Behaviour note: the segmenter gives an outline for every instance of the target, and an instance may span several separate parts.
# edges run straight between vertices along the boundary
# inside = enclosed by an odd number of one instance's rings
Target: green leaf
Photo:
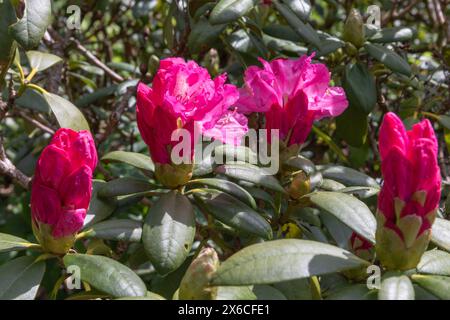
[[[360,63],[346,65],[344,87],[349,102],[363,112],[369,114],[373,109],[377,101],[377,92],[374,79],[366,66]]]
[[[111,240],[133,242],[140,242],[142,234],[142,223],[134,220],[126,219],[115,219],[101,222],[93,225],[91,230],[88,234],[89,237],[93,237],[106,240]]]
[[[312,300],[312,291],[310,279],[306,278],[304,279],[299,279],[275,283],[274,286],[276,288],[289,300]]]
[[[375,33],[372,37],[368,40],[375,43],[386,43],[406,41],[410,40],[414,37],[415,33],[414,29],[409,27],[400,26],[400,27],[385,28]]]
[[[289,53],[293,53],[299,55],[307,54],[308,50],[306,47],[298,45],[293,42],[286,40],[281,39],[270,36],[264,34],[262,39],[265,46],[269,49],[273,51],[279,51]]]
[[[25,108],[44,113],[50,113],[50,108],[47,102],[41,93],[32,89],[28,88],[27,88],[18,99],[15,100],[16,105],[20,106],[21,108]]]
[[[145,296],[147,292],[145,283],[130,269],[124,265],[110,258],[102,256],[82,254],[68,254],[64,256],[63,261],[66,268],[73,265],[80,267],[80,276],[82,281],[85,281],[97,289],[110,295],[113,297],[124,297]]]
[[[270,224],[258,213],[244,203],[230,195],[214,189],[203,189],[202,192],[193,193],[196,198],[204,208],[216,218],[226,224],[236,229],[247,233],[254,234],[263,238],[268,239],[272,238],[272,230]]]
[[[351,187],[347,187],[339,189],[339,192],[344,193],[352,194],[362,199],[365,199],[373,196],[380,192],[380,189],[378,188],[362,186],[353,186]],[[331,181],[333,180],[329,180],[327,181]]]
[[[100,180],[93,180],[93,190],[88,212],[84,221],[84,229],[107,218],[112,214],[116,207],[115,201],[111,201],[111,199],[103,199],[98,196],[98,192],[107,182]]]
[[[370,56],[371,56],[382,63],[387,67],[395,72],[402,74],[406,76],[411,76],[411,68],[407,61],[406,61],[396,53],[393,51],[388,49],[382,45],[366,43],[365,47]]]
[[[24,13],[22,18],[14,24],[9,27],[9,32],[22,47],[27,50],[37,47],[45,33],[47,28],[51,22],[52,17],[51,6],[51,0],[26,0]]]
[[[316,192],[309,195],[309,198],[312,203],[321,209],[333,215],[346,225],[365,238],[370,242],[375,243],[376,220],[374,216],[366,204],[355,197],[347,194],[336,192]]]
[[[228,23],[235,21],[246,14],[260,1],[256,0],[220,0],[215,6],[210,15],[209,20],[213,25],[217,24],[221,24]]]
[[[0,300],[33,300],[35,297],[45,272],[45,262],[43,261],[35,262],[35,257],[29,256],[23,256],[7,262],[0,266]]]
[[[433,223],[431,235],[431,241],[440,247],[448,251],[450,251],[450,221],[440,218],[436,218],[434,223]]]
[[[380,300],[415,300],[415,293],[414,288],[409,278],[404,275],[399,276],[392,276],[387,278],[382,281],[380,291],[379,289],[378,298]]]
[[[157,271],[162,274],[167,274],[177,269],[185,260],[191,249],[195,234],[195,219],[193,207],[187,198],[176,191],[172,191],[160,197],[160,198],[150,209],[147,215],[143,228],[143,241],[144,247],[152,263]]]
[[[229,177],[234,179],[247,181],[255,184],[261,186],[265,187],[272,190],[280,192],[285,193],[285,191],[276,178],[271,175],[266,169],[262,168],[249,164],[230,164],[220,166],[215,169],[216,173],[224,174]]]
[[[139,297],[126,297],[115,299],[118,300],[167,300],[163,297],[155,293],[148,291],[146,295],[147,296]]]
[[[297,33],[292,30],[289,26],[276,24],[271,24],[264,27],[263,28],[263,32],[268,35],[275,38],[286,40],[293,42],[300,42],[302,39]]]
[[[334,165],[328,165],[324,166],[316,166],[322,174],[324,178],[333,180],[341,183],[346,186],[364,186],[376,188],[379,188],[379,186],[375,179],[365,174],[354,169],[342,166]]]
[[[296,15],[293,11],[284,5],[275,0],[272,2],[283,17],[284,17],[291,28],[303,39],[307,42],[312,44],[320,50],[320,39],[317,33],[311,25],[307,23],[302,22]]]
[[[255,200],[249,192],[242,187],[230,181],[221,179],[209,178],[205,178],[199,179],[192,180],[187,183],[190,185],[194,185],[198,184],[208,186],[213,188],[230,194],[250,206],[254,209],[258,208],[257,207]]]
[[[431,275],[412,275],[411,277],[414,283],[417,283],[421,287],[427,291],[441,299],[446,300],[450,300],[450,277]]]
[[[287,5],[297,16],[299,18],[303,20],[308,20],[310,14],[312,9],[311,4],[309,0],[283,0],[281,1]]]
[[[340,288],[330,294],[325,298],[328,300],[376,300],[377,294],[375,290],[369,290],[366,284],[355,284]]]
[[[309,175],[313,174],[316,170],[314,163],[310,160],[302,156],[298,155],[288,159],[285,163],[285,165],[298,170],[299,169],[303,171],[307,174]]]
[[[340,248],[326,244],[308,240],[286,239],[278,240],[255,244],[247,247],[238,252],[226,260],[219,268],[212,282],[214,285],[236,285],[265,284],[296,279],[305,278],[316,275],[321,275],[359,267],[369,264],[349,252]]]
[[[29,248],[37,245],[26,240],[9,234],[1,233],[0,234],[0,253],[3,252],[25,250]]]
[[[207,50],[214,41],[218,39],[219,36],[222,32],[225,29],[226,25],[222,24],[211,25],[207,18],[202,17],[193,25],[192,30],[189,35],[187,44],[189,51],[193,54],[201,52]]]
[[[89,126],[85,118],[79,109],[67,100],[55,94],[46,91],[43,95],[55,116],[61,128],[70,128],[76,131],[85,130],[89,130]]]
[[[113,151],[103,156],[101,160],[107,162],[111,161],[114,162],[120,162],[125,163],[140,169],[153,172],[155,168],[154,164],[151,158],[146,155],[138,153],[133,152],[121,151]]]
[[[368,119],[366,113],[362,111],[357,107],[350,104],[348,108],[340,116],[336,118],[336,124],[337,128],[336,133],[337,136],[343,139],[350,145],[358,148],[364,145],[366,141],[368,133]]]
[[[221,286],[217,288],[217,293],[216,300],[286,300],[286,298],[280,291],[275,288],[271,286],[265,285],[255,285],[253,286]]]
[[[450,254],[446,252],[438,250],[432,250],[424,253],[417,267],[417,271],[420,273],[446,276],[450,276]]]
[[[55,55],[31,50],[33,51],[27,51],[26,54],[30,65],[32,69],[36,69],[38,71],[42,71],[62,61],[63,60],[59,57]]]
[[[156,188],[154,185],[143,180],[128,177],[118,178],[119,179],[112,180],[101,186],[101,187],[98,191],[98,196],[102,198],[116,197],[116,196],[133,194],[136,193],[147,192]]]

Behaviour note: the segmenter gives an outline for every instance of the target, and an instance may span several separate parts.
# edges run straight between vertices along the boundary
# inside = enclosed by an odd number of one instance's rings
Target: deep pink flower
[[[140,83],[137,90],[137,119],[139,130],[144,140],[149,147],[152,158],[157,163],[170,164],[170,149],[179,142],[171,140],[172,132],[178,128],[187,129],[191,134],[192,144],[192,152],[194,147],[194,132],[195,125],[200,133],[218,137],[216,130],[210,131],[217,126],[217,130],[225,129],[224,122],[229,115],[229,110],[237,100],[239,95],[235,86],[225,83],[227,75],[221,75],[212,80],[207,70],[193,61],[186,62],[181,58],[169,58],[161,60],[159,69],[154,78],[152,88]],[[236,134],[241,134],[247,130],[246,120],[239,118],[234,124],[241,128],[234,128]],[[241,140],[231,132],[227,140]],[[225,136],[222,140],[226,141]]]
[[[54,238],[58,238],[74,234],[82,228],[91,197],[92,187],[92,175],[97,163],[97,154],[94,142],[91,135],[88,131],[77,132],[70,129],[62,128],[55,133],[51,142],[43,151],[38,160],[32,185],[31,206],[32,218],[37,225],[44,224],[49,225],[51,229],[51,234]]]
[[[280,139],[284,140],[288,138],[287,145],[302,144],[306,139],[312,127],[313,121],[326,117],[334,117],[339,115],[347,108],[348,104],[344,90],[340,87],[330,87],[330,74],[325,65],[318,63],[314,64],[310,63],[314,55],[308,56],[304,55],[298,59],[276,59],[270,62],[260,59],[263,67],[261,68],[254,66],[248,68],[245,73],[245,85],[240,91],[240,98],[237,104],[239,112],[247,113],[256,112],[265,113],[266,121],[266,129],[280,129]]]
[[[384,118],[380,128],[379,147],[382,161],[381,165],[384,182],[378,200],[378,209],[386,218],[385,226],[394,230],[403,238],[402,232],[397,225],[398,219],[408,215],[418,215],[422,220],[422,224],[417,236],[420,236],[423,231],[431,229],[431,222],[426,216],[438,207],[440,196],[441,175],[437,161],[438,144],[434,131],[430,122],[426,119],[413,126],[412,130],[406,131],[402,121],[393,113],[387,113]]]

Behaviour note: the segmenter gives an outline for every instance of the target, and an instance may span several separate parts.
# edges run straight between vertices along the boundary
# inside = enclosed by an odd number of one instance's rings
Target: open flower
[[[318,63],[314,64],[310,63],[314,55],[309,56],[305,55],[297,59],[276,59],[270,62],[260,59],[263,67],[261,68],[254,66],[248,68],[245,73],[245,85],[240,91],[240,98],[237,104],[239,112],[248,113],[257,112],[265,114],[266,124],[266,130],[279,129],[280,137],[288,146],[295,144],[301,145],[306,139],[313,125],[313,121],[328,117],[334,117],[339,115],[347,108],[348,104],[344,90],[340,87],[330,87],[330,74],[325,65]]]
[[[380,128],[379,147],[382,161],[381,165],[384,182],[378,199],[377,224],[377,254],[381,261],[386,267],[394,269],[408,269],[416,266],[427,246],[431,235],[431,227],[434,221],[440,198],[441,177],[437,159],[438,146],[436,137],[431,124],[428,120],[424,120],[414,125],[410,131],[406,131],[402,122],[394,113],[387,113]]]
[[[97,163],[97,154],[94,142],[91,135],[88,131],[77,132],[70,129],[62,128],[57,131],[50,143],[43,151],[38,161],[32,185],[31,208],[34,232],[43,247],[50,251],[57,253],[64,253],[72,246],[74,236],[82,228],[91,197],[92,189],[92,175]]]
[[[156,164],[157,178],[166,186],[175,187],[184,183],[189,179],[190,168],[180,167],[183,172],[173,172],[178,170],[172,164],[171,153],[173,148],[180,141],[172,141],[172,134],[178,129],[185,129],[189,132],[190,140],[190,159],[193,160],[195,143],[199,137],[197,135],[202,134],[219,139],[224,142],[232,142],[238,145],[242,137],[247,131],[247,119],[231,112],[232,107],[238,99],[239,95],[237,88],[229,84],[225,84],[226,75],[221,75],[212,80],[207,70],[193,61],[186,62],[181,58],[168,58],[161,61],[159,69],[156,74],[151,88],[141,82],[138,86],[137,93],[137,121],[140,133],[148,146],[153,160]],[[174,179],[167,177],[171,173],[178,178]]]

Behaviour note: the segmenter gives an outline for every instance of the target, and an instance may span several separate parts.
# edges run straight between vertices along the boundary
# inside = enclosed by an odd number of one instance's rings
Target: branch
[[[71,38],[71,40],[75,45],[78,51],[79,51],[89,60],[98,67],[105,71],[105,73],[109,75],[114,81],[119,82],[123,82],[125,79],[121,76],[111,69],[97,58],[96,56],[83,46],[77,39],[73,38]]]
[[[97,143],[100,144],[105,141],[107,137],[111,135],[115,128],[118,126],[120,118],[128,106],[129,99],[135,94],[136,89],[135,85],[127,88],[127,90],[115,108],[115,110],[111,113],[108,124],[103,133],[97,135]]]
[[[3,147],[3,137],[0,137],[0,174],[8,176],[18,183],[21,186],[25,189],[29,189],[31,180],[31,178],[27,176],[15,167],[13,163],[7,158],[6,153]]]

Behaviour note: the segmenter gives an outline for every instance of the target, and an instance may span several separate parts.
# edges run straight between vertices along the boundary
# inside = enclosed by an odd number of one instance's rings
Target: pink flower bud
[[[94,142],[91,135],[88,131],[77,132],[70,129],[62,128],[56,132],[51,142],[43,151],[37,163],[32,185],[31,206],[32,218],[36,236],[44,247],[48,246],[47,240],[73,236],[82,228],[91,197],[92,187],[92,175],[97,163],[97,154]],[[59,251],[54,249],[50,251]]]
[[[377,254],[384,265],[389,268],[400,269],[415,268],[428,244],[431,233],[431,226],[434,221],[439,202],[441,189],[441,177],[437,159],[438,146],[436,137],[431,124],[427,119],[413,126],[412,130],[406,131],[402,121],[393,113],[387,113],[380,128],[379,147],[382,162],[381,166],[384,182],[378,200]]]
[[[229,114],[229,110],[237,100],[239,95],[235,86],[225,83],[227,75],[221,75],[214,79],[211,78],[207,70],[193,61],[186,62],[181,58],[169,58],[161,60],[159,69],[154,78],[152,88],[140,83],[137,90],[137,121],[140,133],[149,148],[153,161],[160,164],[171,164],[170,151],[179,141],[172,141],[171,136],[176,129],[183,128],[190,132],[191,140],[191,159],[194,153],[194,141],[199,137],[194,137],[194,128],[199,129],[199,133],[214,137],[226,142],[240,143],[241,138],[247,131],[247,120]]]
[[[248,68],[245,73],[245,85],[240,91],[240,98],[237,104],[239,112],[248,113],[254,112],[265,113],[266,121],[266,129],[280,129],[280,139],[285,141],[288,146],[295,144],[302,144],[306,139],[312,127],[314,121],[326,117],[334,117],[339,115],[347,108],[348,104],[344,90],[340,87],[329,87],[330,75],[325,65],[319,63],[315,64],[310,63],[314,55],[308,56],[304,55],[298,59],[276,59],[270,62],[260,59],[263,67],[261,68],[254,66]]]

